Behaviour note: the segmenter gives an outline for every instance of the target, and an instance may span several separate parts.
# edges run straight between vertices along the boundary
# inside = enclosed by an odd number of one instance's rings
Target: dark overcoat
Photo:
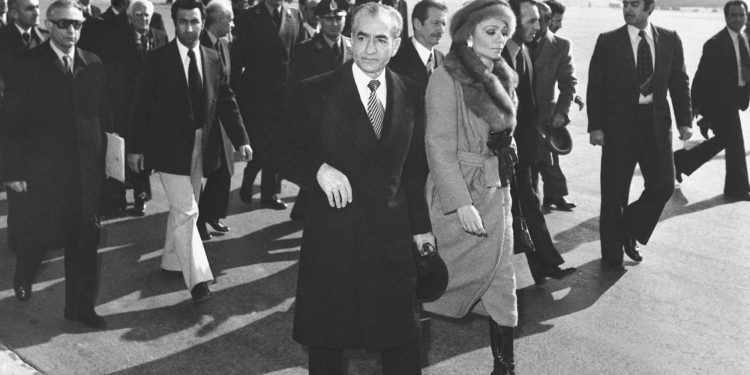
[[[66,76],[63,66],[48,41],[19,58],[16,71],[18,83],[9,93],[4,108],[4,120],[5,181],[26,181],[28,192],[15,195],[16,215],[12,246],[21,248],[52,249],[64,247],[72,220],[79,220],[91,227],[98,227],[97,215],[101,188],[104,180],[104,158],[106,142],[100,119],[105,110],[104,101],[104,68],[96,55],[79,49],[75,53],[75,71],[73,77]],[[81,213],[79,218],[70,218],[70,207]],[[95,235],[91,241],[99,239]]]
[[[388,67],[399,75],[405,76],[421,84],[424,92],[426,89],[429,78],[426,67],[418,53],[413,43],[413,37],[402,41],[401,45],[396,55],[390,61]],[[444,54],[440,51],[434,48],[435,63],[435,67],[443,66]]]
[[[351,62],[334,71],[305,80],[294,90],[286,107],[290,115],[274,144],[274,161],[278,162],[282,176],[298,184],[311,193],[302,241],[293,336],[298,342],[308,345],[335,348],[366,348],[379,351],[412,343],[419,339],[415,295],[415,265],[412,253],[412,235],[429,232],[430,224],[424,193],[426,174],[423,125],[418,113],[423,101],[416,84],[386,70],[387,102],[382,138],[378,139],[375,135],[355,85]],[[323,162],[327,163],[347,176],[352,188],[353,201],[344,208],[332,208],[314,176]]]
[[[342,57],[335,56],[333,50],[329,46],[321,33],[318,33],[310,39],[303,42],[296,48],[294,57],[291,62],[289,73],[288,82],[289,87],[304,79],[333,70],[338,68],[348,61],[352,59],[351,42],[349,38],[342,36],[344,47]]]

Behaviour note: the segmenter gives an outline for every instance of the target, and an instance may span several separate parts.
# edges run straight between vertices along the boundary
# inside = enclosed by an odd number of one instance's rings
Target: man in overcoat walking
[[[419,331],[415,289],[415,265],[411,247],[434,243],[424,193],[426,170],[424,151],[424,126],[416,114],[423,102],[418,85],[391,72],[385,67],[398,48],[401,25],[400,15],[393,9],[374,2],[358,7],[353,16],[353,63],[347,63],[337,70],[305,80],[293,91],[286,108],[290,116],[276,138],[274,160],[278,163],[283,176],[307,189],[310,194],[310,204],[302,242],[293,336],[296,341],[310,346],[310,374],[342,374],[342,349],[364,348],[382,353],[384,374],[420,374],[418,341]]]

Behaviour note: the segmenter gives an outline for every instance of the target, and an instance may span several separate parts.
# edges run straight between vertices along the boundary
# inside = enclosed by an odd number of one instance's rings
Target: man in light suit
[[[353,18],[353,61],[334,71],[302,81],[298,88],[292,89],[286,110],[289,115],[284,127],[277,130],[273,161],[278,164],[283,177],[309,190],[311,200],[302,242],[293,336],[296,341],[309,346],[309,371],[311,375],[342,374],[342,352],[346,349],[365,348],[382,353],[383,373],[388,374],[411,375],[420,373],[418,317],[416,313],[415,266],[410,246],[434,243],[424,193],[426,174],[423,124],[414,117],[423,101],[420,89],[413,81],[403,79],[385,67],[398,48],[401,25],[400,15],[392,8],[374,3],[369,3],[356,8]]]
[[[537,130],[537,103],[534,93],[534,79],[535,73],[526,44],[532,41],[539,28],[539,13],[534,0],[511,0],[510,4],[518,21],[514,35],[506,44],[503,54],[504,59],[519,74],[519,84],[516,90],[518,99],[517,126],[514,131],[519,160],[515,167],[516,184],[511,184],[511,193],[513,197],[513,210],[515,215],[522,211],[536,251],[525,253],[531,274],[536,284],[541,285],[545,283],[547,278],[561,279],[577,271],[574,267],[562,269],[563,259],[552,240],[533,185],[533,176],[532,169],[541,161],[540,150],[543,146]]]
[[[227,216],[227,208],[229,199],[231,179],[234,169],[234,149],[223,127],[218,128],[222,131],[213,133],[214,137],[220,138],[221,142],[210,142],[220,146],[221,166],[211,174],[207,176],[206,182],[200,195],[199,206],[198,230],[202,240],[206,241],[212,238],[212,234],[208,230],[206,224],[210,225],[214,230],[220,233],[227,233],[231,229],[220,221]],[[206,27],[201,35],[200,42],[205,47],[213,49],[219,53],[223,67],[228,75],[231,69],[229,44],[226,39],[234,25],[233,21],[234,16],[231,4],[228,0],[213,0],[206,6]]]
[[[572,56],[570,51],[571,45],[570,41],[554,34],[549,28],[552,13],[548,5],[538,1],[536,5],[540,15],[540,29],[537,33],[530,49],[535,74],[534,79],[534,92],[537,104],[538,115],[536,127],[541,130],[563,127],[570,123],[568,113],[575,96],[577,80]],[[559,156],[551,152],[542,144],[540,150],[543,159],[534,166],[534,187],[538,186],[538,176],[542,176],[544,197],[542,202],[544,206],[556,206],[559,210],[571,211],[576,205],[565,198],[568,194],[566,179],[560,167]],[[555,99],[555,84],[560,92]]]
[[[164,271],[181,272],[195,303],[201,302],[211,297],[207,282],[214,279],[197,228],[199,197],[202,177],[209,175],[221,167],[220,137],[213,136],[222,126],[244,159],[250,159],[252,151],[240,117],[239,110],[218,53],[212,49],[200,46],[199,39],[205,17],[204,5],[199,0],[176,0],[170,8],[177,38],[164,47],[150,53],[135,90],[128,159],[129,165],[136,173],[150,167],[159,173],[170,208],[161,267]]]
[[[602,146],[600,235],[603,267],[622,270],[623,252],[639,263],[642,259],[637,243],[646,244],[651,236],[666,203],[671,197],[674,187],[674,174],[670,109],[667,99],[667,91],[671,97],[680,139],[685,140],[691,136],[691,110],[689,80],[685,70],[682,43],[676,32],[652,25],[648,19],[655,8],[655,0],[624,0],[623,11],[626,26],[599,35],[591,60],[587,95],[590,141],[591,145]],[[630,187],[636,163],[640,166],[644,181],[644,190],[637,200],[628,204]]]
[[[96,329],[104,328],[108,323],[94,310],[99,286],[99,270],[97,252],[101,227],[97,215],[101,185],[104,179],[104,157],[106,145],[103,126],[104,106],[104,68],[96,55],[75,47],[84,18],[79,5],[71,0],[57,0],[48,7],[45,24],[50,29],[50,40],[19,57],[13,84],[8,91],[2,115],[6,174],[4,180],[14,200],[14,220],[8,222],[14,238],[11,244],[17,256],[14,284],[15,295],[22,302],[32,297],[32,284],[47,251],[64,247],[65,281],[65,319]]]
[[[399,74],[410,78],[420,83],[425,91],[429,77],[436,68],[442,65],[444,57],[442,52],[434,48],[440,41],[445,31],[447,16],[447,4],[433,0],[422,0],[416,4],[412,12],[412,23],[414,36],[402,43],[397,53],[389,63],[389,68]]]
[[[301,14],[297,9],[290,8],[283,0],[264,0],[238,16],[236,38],[231,45],[232,71],[231,75],[232,85],[236,92],[242,115],[255,152],[253,161],[248,163],[243,173],[243,179],[239,194],[242,201],[248,203],[252,202],[252,187],[258,172],[262,169],[261,180],[261,207],[279,210],[285,210],[288,206],[277,197],[280,187],[280,181],[266,155],[272,151],[268,150],[269,136],[282,120],[281,106],[283,105],[289,64],[297,46],[305,37]]]
[[[347,0],[322,0],[315,8],[314,16],[319,22],[320,32],[302,43],[297,49],[291,63],[287,87],[293,87],[301,80],[336,69],[345,63],[352,59],[351,40],[342,35],[349,9],[349,4]],[[304,188],[300,188],[290,215],[292,220],[304,220],[309,202],[308,195]]]
[[[714,137],[689,150],[681,149],[674,153],[676,179],[681,182],[683,173],[689,175],[724,149],[726,170],[724,188],[724,196],[730,200],[750,201],[750,189],[742,128],[738,110],[747,110],[750,97],[750,58],[747,35],[744,31],[747,14],[747,4],[743,1],[728,1],[723,9],[727,26],[705,43],[702,56],[692,85],[692,96],[693,114],[702,115],[706,122],[710,123],[714,133]]]

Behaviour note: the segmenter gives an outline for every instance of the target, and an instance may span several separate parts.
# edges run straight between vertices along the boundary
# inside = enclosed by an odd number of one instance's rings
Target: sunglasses
[[[75,30],[80,30],[83,24],[83,22],[78,20],[62,19],[56,20],[50,20],[52,19],[48,20],[58,28],[61,29],[68,29],[71,25]]]

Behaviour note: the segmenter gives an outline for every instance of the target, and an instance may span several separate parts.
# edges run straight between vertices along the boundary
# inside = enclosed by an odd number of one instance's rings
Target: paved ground
[[[522,319],[516,344],[519,374],[723,374],[750,374],[750,286],[750,202],[728,203],[721,196],[725,165],[722,153],[677,188],[649,245],[645,247],[643,264],[626,263],[625,272],[605,272],[600,268],[598,235],[600,150],[587,145],[585,114],[573,113],[571,130],[575,145],[574,152],[562,160],[572,197],[580,206],[572,213],[553,211],[546,216],[554,240],[569,266],[577,266],[580,271],[563,281],[551,281],[541,288],[533,285],[523,256],[515,256]],[[234,177],[228,222],[233,231],[207,243],[207,253],[216,277],[215,299],[199,307],[193,305],[181,279],[162,276],[157,269],[166,218],[163,191],[154,177],[155,196],[147,217],[106,222],[101,250],[102,280],[98,311],[107,318],[111,326],[103,332],[91,332],[62,319],[64,284],[61,252],[50,253],[35,285],[35,296],[26,304],[14,300],[12,288],[13,257],[6,245],[7,202],[0,193],[0,342],[38,370],[48,374],[305,374],[306,350],[290,339],[298,256],[302,225],[288,220],[289,211],[260,210],[256,203],[247,207],[237,197],[239,176]],[[472,315],[460,320],[434,318],[423,329],[423,366],[425,374],[489,374],[491,365],[486,319]],[[584,93],[588,58],[596,33],[622,23],[615,9],[593,14],[578,8],[567,16],[565,34],[574,40],[581,89]],[[704,40],[721,26],[720,15],[658,12],[659,23],[678,29],[684,39],[691,77]],[[365,352],[348,353],[349,374],[378,374],[380,369],[376,356]],[[30,373],[0,345],[0,375]],[[291,203],[296,192],[295,186],[285,183],[282,196]],[[640,190],[643,181],[637,175],[633,182],[633,199]]]

